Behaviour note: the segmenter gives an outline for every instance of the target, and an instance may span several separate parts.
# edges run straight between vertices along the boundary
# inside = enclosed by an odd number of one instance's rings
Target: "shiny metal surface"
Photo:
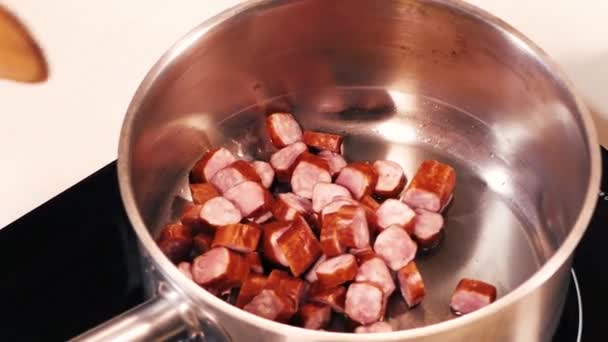
[[[461,1],[432,0],[318,0],[268,1],[258,0],[244,3],[206,22],[174,45],[149,73],[130,104],[121,135],[118,167],[121,191],[127,211],[152,267],[193,306],[216,319],[236,341],[259,338],[265,341],[295,340],[310,341],[447,341],[550,341],[558,320],[566,291],[571,254],[586,228],[595,203],[600,174],[598,142],[587,110],[555,65],[534,44],[501,21]],[[262,123],[265,114],[274,110],[291,110],[304,127],[346,134],[345,151],[349,160],[389,158],[400,162],[410,178],[422,158],[438,158],[455,166],[459,175],[454,201],[447,213],[446,236],[440,250],[419,263],[429,294],[422,307],[407,313],[403,305],[390,305],[391,324],[402,331],[371,335],[357,335],[310,331],[264,320],[230,306],[188,281],[161,253],[152,238],[183,202],[188,171],[205,149],[223,144],[244,158],[266,158],[271,151]],[[497,285],[500,298],[493,305],[455,320],[448,310],[449,295],[460,277],[482,278]]]

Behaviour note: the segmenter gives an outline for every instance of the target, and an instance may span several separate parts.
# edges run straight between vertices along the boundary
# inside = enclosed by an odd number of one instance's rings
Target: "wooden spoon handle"
[[[43,55],[42,51],[23,24],[12,14],[7,9],[0,5],[0,79],[7,79],[19,82],[41,82],[46,80],[48,75],[47,63]]]

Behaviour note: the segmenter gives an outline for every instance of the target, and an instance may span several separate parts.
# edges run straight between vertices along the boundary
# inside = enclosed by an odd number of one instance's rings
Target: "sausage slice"
[[[315,131],[305,130],[302,137],[304,143],[310,147],[314,148],[318,150],[325,150],[336,153],[341,153],[342,148],[343,136],[335,134],[326,133],[320,132]]]
[[[374,193],[379,196],[387,198],[388,197],[397,197],[403,190],[406,183],[406,178],[403,170],[399,164],[393,161],[387,160],[378,160],[372,164],[378,175],[378,180],[374,189]]]
[[[395,291],[395,285],[390,270],[382,259],[375,257],[361,263],[354,281],[361,282],[371,282],[378,285],[382,290],[384,294],[387,298]]]
[[[278,179],[282,181],[289,181],[293,171],[296,165],[296,161],[301,154],[307,151],[307,146],[303,143],[297,142],[282,148],[276,152],[271,155],[270,161],[271,167],[275,170],[275,174]]]
[[[328,162],[330,175],[333,177],[337,176],[339,173],[347,164],[344,158],[341,154],[329,151],[322,151],[318,153],[319,157],[326,160]]]
[[[416,216],[414,222],[414,226],[413,237],[421,248],[425,250],[431,249],[437,246],[440,241],[443,230],[444,222],[443,216],[441,214],[422,209],[416,209]]]
[[[410,208],[407,204],[395,199],[386,199],[376,211],[376,215],[378,227],[383,230],[393,225],[397,225],[405,229],[410,235],[413,231],[413,227],[415,215],[415,211]]]
[[[355,199],[359,199],[373,191],[376,185],[378,179],[378,175],[373,167],[367,163],[363,162],[355,162],[348,165],[341,170],[335,182],[335,183],[346,187],[351,193]]]
[[[189,253],[192,246],[192,233],[190,227],[179,224],[169,224],[165,226],[161,232],[157,243],[162,252],[172,261],[175,263],[185,260]]]
[[[354,279],[357,273],[357,262],[354,256],[350,254],[345,254],[325,260],[316,269],[317,278],[320,284],[327,287],[334,287]]]
[[[309,153],[304,153],[300,155],[290,180],[292,191],[296,194],[304,198],[311,199],[313,194],[313,188],[318,183],[330,183],[332,180],[329,171],[329,167],[327,161]]]
[[[254,168],[249,162],[243,160],[239,160],[216,172],[214,176],[210,179],[210,183],[214,185],[222,194],[224,193],[233,187],[246,181],[252,181],[260,183],[262,180]]]
[[[215,247],[204,254],[195,258],[192,265],[192,270],[193,280],[198,284],[205,287],[210,287],[216,289],[221,292],[241,285],[249,273],[249,266],[245,256],[230,250],[224,247]]]
[[[220,195],[216,188],[210,183],[198,183],[192,184],[190,186],[192,197],[194,203],[200,205],[204,204],[208,200],[220,196]]]
[[[267,280],[267,276],[256,274],[250,274],[247,278],[243,283],[240,289],[239,294],[236,301],[236,307],[243,308],[247,304],[265,288]]]
[[[256,160],[251,163],[254,169],[260,178],[262,184],[265,188],[269,188],[272,184],[274,180],[275,174],[274,170],[269,163],[264,161]]]
[[[417,251],[417,245],[410,237],[408,233],[401,227],[393,225],[381,232],[376,238],[374,245],[374,250],[386,263],[392,270],[396,271],[403,267],[413,260]]]
[[[238,223],[236,224],[231,224],[222,226],[217,229],[215,235],[212,245],[212,247],[222,246],[241,253],[248,253],[256,251],[261,234],[260,228],[251,224],[244,224]]]
[[[272,143],[275,147],[280,148],[302,140],[302,130],[292,114],[288,113],[276,113],[269,115],[266,119],[266,127]]]
[[[290,228],[285,231],[278,239],[277,242],[282,252],[293,275],[297,277],[309,268],[317,259],[322,254],[321,250],[321,246],[306,221],[302,217],[297,216]]]
[[[296,319],[297,325],[307,329],[318,330],[326,327],[329,323],[331,319],[331,307],[328,305],[319,304],[315,303],[308,303],[301,306],[298,312]]]
[[[225,148],[221,147],[207,151],[203,156],[194,166],[190,174],[190,179],[192,183],[201,183],[209,180],[214,176],[216,172],[231,164],[237,160],[235,156]]]
[[[312,206],[311,201],[292,193],[281,193],[283,194],[278,194],[272,208],[272,211],[277,220],[286,221],[293,221],[298,214],[306,218],[310,216],[312,212]]]
[[[378,285],[370,282],[358,282],[350,284],[346,293],[345,308],[346,316],[362,325],[367,325],[378,321],[383,317],[385,310],[385,302],[384,293]]]
[[[333,310],[339,313],[343,313],[344,311],[345,298],[346,290],[344,286],[331,287],[327,287],[323,286],[317,282],[315,282],[310,285],[308,293],[308,300],[312,302],[329,305]]]
[[[224,197],[233,203],[240,211],[242,216],[246,218],[254,217],[258,217],[265,214],[270,210],[272,203],[272,197],[269,191],[263,187],[260,183],[252,181],[246,181],[233,187],[224,193]]]
[[[200,219],[207,225],[214,228],[225,225],[237,223],[241,221],[242,217],[241,211],[230,201],[223,197],[216,197],[205,202],[200,212]]]
[[[451,298],[450,305],[451,310],[457,315],[463,315],[477,310],[495,301],[497,292],[495,287],[492,285],[479,280],[464,278],[458,284]]]
[[[397,271],[397,276],[399,283],[401,293],[408,306],[411,307],[418,305],[425,297],[425,285],[414,261],[412,261],[405,266]]]
[[[278,238],[291,227],[292,222],[272,222],[263,225],[262,247],[263,253],[263,257],[267,260],[277,265],[288,266],[288,262],[283,253],[278,243]]]
[[[315,212],[319,213],[325,206],[333,201],[338,198],[351,198],[351,195],[348,189],[340,185],[331,183],[318,183],[313,187],[312,196],[312,208]]]
[[[456,172],[452,167],[435,160],[426,160],[421,164],[402,199],[406,203],[415,208],[420,208],[432,211],[438,212],[447,205],[452,196],[455,185],[456,177]]]

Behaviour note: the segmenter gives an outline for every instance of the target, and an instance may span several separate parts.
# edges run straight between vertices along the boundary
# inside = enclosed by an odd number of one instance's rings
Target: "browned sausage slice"
[[[321,211],[321,221],[323,221],[323,217],[330,214],[335,213],[343,206],[348,205],[355,205],[355,206],[359,204],[358,202],[350,197],[336,197],[333,201],[326,205]]]
[[[347,205],[342,207],[335,213],[337,220],[333,223],[337,225],[338,238],[342,246],[354,248],[362,248],[370,245],[370,237],[369,228],[367,222],[367,216],[365,210],[362,206],[357,206]]]
[[[318,279],[316,272],[316,270],[320,264],[327,260],[327,256],[325,255],[321,255],[309,270],[306,274],[304,278],[308,283],[313,283],[317,281]]]
[[[316,269],[317,277],[320,284],[327,287],[334,287],[350,281],[354,279],[357,273],[357,263],[355,257],[350,254],[345,254],[328,259],[320,264]]]
[[[450,307],[452,311],[457,315],[464,315],[486,306],[495,301],[497,292],[495,287],[492,285],[479,280],[463,278],[458,284],[451,298]]]
[[[233,187],[246,181],[251,181],[261,183],[261,179],[260,177],[254,168],[249,162],[243,160],[239,160],[216,172],[214,176],[210,179],[210,183],[218,189],[222,194],[224,193]]]
[[[208,200],[220,196],[220,195],[216,188],[212,184],[208,183],[199,183],[195,184],[191,184],[190,186],[193,202],[200,205],[204,204]]]
[[[210,250],[204,254],[195,258],[192,265],[192,270],[193,280],[201,286],[215,288],[221,292],[231,288],[240,286],[249,273],[249,266],[245,256],[230,250],[224,247],[217,247]]]
[[[303,143],[297,142],[287,146],[272,154],[270,159],[270,163],[272,167],[275,171],[275,176],[280,180],[285,181],[289,181],[296,165],[296,162],[301,154],[307,151],[307,146]]]
[[[331,319],[331,307],[328,305],[319,304],[315,303],[307,303],[300,307],[298,312],[296,321],[298,325],[302,327],[307,329],[318,330],[326,327],[329,323]]]
[[[246,181],[233,187],[224,193],[224,197],[233,203],[240,211],[242,216],[246,218],[253,217],[258,217],[265,214],[266,212],[270,210],[272,203],[272,196],[268,190],[263,187],[260,183],[252,181]]]
[[[204,224],[200,216],[201,211],[203,206],[198,204],[190,203],[186,204],[180,217],[180,221],[183,225],[188,227],[194,231],[202,230]]]
[[[340,185],[329,183],[320,182],[316,184],[313,188],[312,195],[312,208],[315,212],[319,213],[325,206],[333,201],[338,198],[351,198],[351,195],[348,189]]]
[[[312,302],[329,305],[335,311],[339,313],[344,313],[344,306],[346,290],[344,286],[330,287],[325,287],[321,285],[317,282],[315,282],[310,285],[308,295],[308,300]]]
[[[329,167],[327,161],[314,155],[308,153],[304,153],[300,155],[290,180],[292,191],[296,194],[304,198],[311,199],[313,194],[313,188],[318,183],[330,183],[332,180],[329,171]]]
[[[304,143],[310,147],[314,148],[318,150],[325,150],[336,153],[341,153],[342,148],[343,136],[335,134],[326,133],[320,132],[315,131],[305,130],[302,137]]]
[[[196,234],[193,238],[193,248],[194,252],[198,255],[202,254],[206,252],[210,249],[214,238],[213,234],[210,233],[206,231]]]
[[[359,199],[373,191],[377,182],[378,176],[374,168],[366,162],[355,162],[348,165],[341,170],[335,182],[335,183],[343,186],[349,190],[355,199]]]
[[[272,208],[272,211],[277,220],[286,221],[293,221],[298,214],[306,218],[310,216],[312,212],[312,205],[310,201],[293,193],[282,193],[277,196]]]
[[[346,316],[362,325],[367,325],[378,321],[383,317],[385,309],[385,301],[384,294],[380,287],[373,283],[369,282],[358,282],[350,284],[346,293],[345,308]]]
[[[242,309],[261,317],[279,322],[287,322],[292,317],[295,312],[292,311],[292,305],[289,299],[276,293],[276,292],[272,290],[264,289],[247,304]]]
[[[190,174],[190,179],[192,183],[201,183],[209,180],[214,176],[216,172],[231,164],[237,160],[235,156],[225,148],[221,147],[210,150],[206,153],[203,156],[194,166]]]
[[[425,285],[414,261],[412,261],[404,267],[397,271],[397,276],[399,283],[401,293],[408,306],[411,307],[418,305],[425,297]]]
[[[181,224],[168,224],[163,229],[160,234],[158,241],[158,245],[161,250],[169,259],[175,263],[185,260],[190,252],[192,245],[192,233],[190,228]]]
[[[255,274],[250,274],[247,278],[243,283],[240,289],[239,294],[236,301],[236,307],[243,308],[247,304],[265,288],[267,280],[267,276]]]
[[[302,140],[302,130],[292,114],[288,113],[276,113],[269,115],[266,119],[266,127],[272,143],[275,147],[280,148]]]
[[[216,228],[223,225],[234,224],[240,222],[242,218],[241,211],[229,200],[223,197],[216,197],[206,201],[201,210],[200,215],[201,220],[208,226]]]
[[[278,238],[277,242],[284,256],[293,275],[297,277],[305,271],[319,258],[322,253],[320,244],[307,223],[300,215],[293,222],[292,226],[288,229]]]
[[[374,258],[379,257],[378,256],[373,250],[370,245],[366,247],[357,249],[352,247],[349,251],[350,254],[354,255],[359,265],[363,264],[364,262]]]
[[[291,276],[285,272],[278,270],[272,270],[269,276],[265,288],[273,290],[277,293],[290,299],[294,306],[292,309],[296,312],[304,298],[307,290],[307,285],[303,280]]]
[[[403,170],[399,164],[393,161],[387,160],[378,160],[372,164],[378,175],[378,180],[374,189],[374,193],[379,196],[386,197],[397,197],[403,190],[406,183],[406,178]]]
[[[441,214],[422,209],[416,209],[416,214],[414,226],[413,237],[421,248],[426,250],[434,248],[440,242],[444,224],[444,220]]]
[[[266,188],[269,188],[272,184],[274,180],[275,174],[274,170],[268,162],[256,160],[251,163],[261,180],[262,185]]]
[[[236,224],[231,224],[222,226],[217,229],[215,235],[212,245],[212,247],[222,246],[241,253],[248,253],[256,251],[261,234],[260,228],[251,224],[244,224],[238,223]]]
[[[421,164],[402,199],[406,203],[415,208],[420,208],[432,211],[438,212],[444,208],[448,203],[452,196],[455,185],[456,177],[456,171],[450,166],[434,160],[426,160]]]
[[[283,253],[278,243],[278,238],[291,227],[292,222],[272,222],[263,225],[263,232],[262,243],[263,257],[274,264],[284,266],[288,266],[288,262]]]
[[[371,282],[377,284],[382,290],[387,298],[395,291],[395,285],[391,273],[384,261],[378,257],[367,260],[361,263],[354,281],[361,282]]]
[[[379,227],[383,230],[393,225],[397,225],[405,229],[410,235],[413,231],[415,212],[407,204],[395,199],[386,199],[376,211],[377,223]]]
[[[392,270],[396,271],[403,267],[413,260],[417,251],[417,245],[410,237],[408,233],[401,227],[393,225],[381,232],[376,238],[374,245],[374,250],[386,263]]]
[[[393,331],[392,326],[388,323],[383,321],[379,321],[371,324],[370,325],[360,326],[355,329],[355,333],[372,333],[391,332]]]
[[[341,245],[338,233],[338,227],[340,219],[338,213],[330,213],[332,214],[325,215],[322,220],[322,225],[320,235],[320,239],[321,247],[323,252],[326,256],[331,257],[339,255],[345,253],[346,247]]]
[[[254,273],[262,274],[264,273],[264,269],[259,255],[258,252],[251,252],[246,254],[246,257],[250,267],[250,271]]]
[[[322,151],[318,153],[319,157],[326,160],[329,166],[329,171],[332,177],[336,177],[339,173],[347,164],[344,158],[341,154],[329,151]]]

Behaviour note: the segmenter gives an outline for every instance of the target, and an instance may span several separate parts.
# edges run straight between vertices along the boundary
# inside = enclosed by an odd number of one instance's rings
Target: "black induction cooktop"
[[[119,194],[115,161],[113,162],[0,231],[0,341],[59,341],[68,339],[142,302],[143,295],[136,239],[127,219]],[[562,318],[554,339],[555,342],[577,341],[582,330],[582,341],[604,341],[604,331],[608,318],[605,313],[608,306],[608,268],[605,263],[608,259],[608,190],[608,151],[603,149],[603,192],[598,189],[598,204],[592,222],[575,255],[571,285]]]

